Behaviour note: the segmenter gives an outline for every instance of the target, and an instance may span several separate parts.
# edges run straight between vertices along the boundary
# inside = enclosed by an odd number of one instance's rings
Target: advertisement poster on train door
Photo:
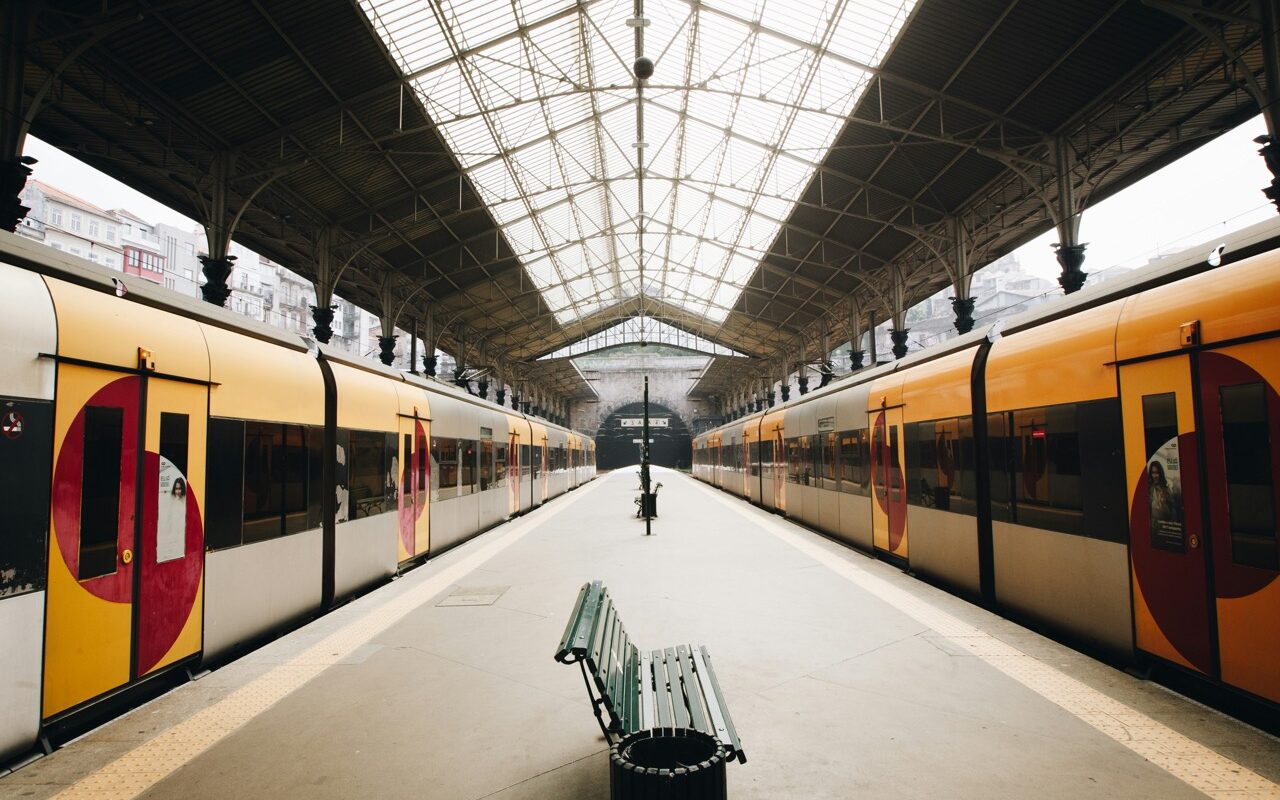
[[[156,563],[184,558],[186,546],[186,533],[187,481],[179,467],[167,458],[160,456],[159,461],[157,529],[156,534]]]
[[[1148,493],[1151,541],[1153,548],[1176,552],[1185,552],[1185,532],[1182,509],[1180,456],[1177,437],[1175,436],[1156,449],[1149,457],[1147,463]]]

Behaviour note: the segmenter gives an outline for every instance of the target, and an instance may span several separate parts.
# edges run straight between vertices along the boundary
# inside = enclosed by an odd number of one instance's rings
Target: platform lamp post
[[[649,382],[647,374],[644,380],[640,478],[642,492],[641,499],[641,513],[645,520],[645,536],[652,535],[651,524],[652,517],[656,515],[656,497],[651,490],[650,459],[650,427],[649,404]]]

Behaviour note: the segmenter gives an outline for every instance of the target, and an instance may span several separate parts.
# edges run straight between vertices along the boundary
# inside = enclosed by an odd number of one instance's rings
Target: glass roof
[[[644,0],[644,52],[657,66],[644,91],[644,142],[637,142],[636,88],[631,69],[636,53],[632,0],[359,0],[362,7],[415,88],[423,104],[559,322],[566,325],[639,294],[639,253],[644,253],[644,295],[719,323],[727,316],[827,152],[912,9],[916,0]],[[640,177],[646,222],[640,242]]]
[[[540,360],[577,356],[616,346],[643,343],[654,345],[665,345],[714,355],[743,357],[743,354],[650,317],[633,317],[620,323],[586,337],[544,356]]]

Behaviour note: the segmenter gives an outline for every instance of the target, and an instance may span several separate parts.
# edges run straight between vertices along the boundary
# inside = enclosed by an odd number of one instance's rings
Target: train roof
[[[816,400],[829,394],[869,382],[902,369],[925,363],[976,345],[990,336],[993,328],[997,328],[997,335],[1004,336],[1026,330],[1162,285],[1174,282],[1237,262],[1280,246],[1280,218],[1272,218],[1227,234],[1216,236],[1183,250],[1152,261],[1120,278],[1090,286],[1072,294],[1059,297],[1034,308],[975,328],[968,333],[948,340],[936,346],[912,353],[899,360],[879,364],[842,377],[823,387],[769,409],[751,413],[698,435],[695,439],[773,413]],[[1209,263],[1210,256],[1216,250],[1221,260],[1215,265]]]
[[[327,359],[358,369],[401,381],[481,407],[525,419],[535,420],[554,429],[577,433],[572,430],[477,397],[448,382],[396,370],[370,359],[350,354],[338,348],[316,342],[308,337],[282,330],[232,311],[179,293],[136,276],[116,271],[6,231],[0,231],[0,255],[6,262],[39,274],[113,295],[123,286],[125,292],[124,299],[166,311],[297,351],[320,353]]]

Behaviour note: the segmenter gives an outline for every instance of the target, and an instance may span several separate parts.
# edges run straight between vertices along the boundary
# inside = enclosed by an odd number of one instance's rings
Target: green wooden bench
[[[554,659],[564,664],[579,663],[597,721],[609,742],[638,731],[663,728],[693,728],[718,740],[729,760],[747,761],[726,705],[705,646],[682,645],[643,652],[629,638],[609,593],[599,580],[582,586]]]

